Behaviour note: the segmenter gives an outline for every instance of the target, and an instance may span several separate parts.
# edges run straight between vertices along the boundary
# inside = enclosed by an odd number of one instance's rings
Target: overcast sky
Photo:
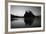
[[[39,7],[27,6],[21,6],[11,5],[11,9],[10,10],[11,14],[19,16],[24,16],[25,12],[25,11],[30,10],[31,10],[34,15],[37,16],[41,15],[41,8]]]

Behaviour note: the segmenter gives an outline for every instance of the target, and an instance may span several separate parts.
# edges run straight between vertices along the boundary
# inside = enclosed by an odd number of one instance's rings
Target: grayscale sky
[[[19,16],[24,16],[25,12],[25,11],[30,10],[31,10],[32,13],[36,16],[42,15],[41,14],[41,7],[37,7],[31,6],[21,6],[11,5],[10,12],[11,14]]]

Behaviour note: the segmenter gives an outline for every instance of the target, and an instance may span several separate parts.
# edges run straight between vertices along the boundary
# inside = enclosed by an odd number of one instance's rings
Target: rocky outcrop
[[[25,25],[31,25],[32,24],[35,17],[31,11],[27,12],[27,10],[24,15],[24,19]]]

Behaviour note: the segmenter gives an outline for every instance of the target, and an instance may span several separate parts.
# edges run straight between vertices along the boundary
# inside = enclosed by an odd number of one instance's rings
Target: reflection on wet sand
[[[25,28],[30,27],[41,27],[41,18],[40,17],[37,17],[33,18],[13,18],[18,20],[13,20],[11,23],[11,28],[23,28],[27,27]]]

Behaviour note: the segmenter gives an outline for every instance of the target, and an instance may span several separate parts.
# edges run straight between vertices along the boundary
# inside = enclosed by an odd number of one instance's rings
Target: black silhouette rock
[[[27,10],[24,15],[24,21],[26,26],[27,24],[30,25],[33,23],[34,17],[35,17],[31,11],[27,12]]]
[[[18,20],[13,18],[24,18],[24,16],[20,16],[12,15],[11,13],[11,21],[16,20]]]

